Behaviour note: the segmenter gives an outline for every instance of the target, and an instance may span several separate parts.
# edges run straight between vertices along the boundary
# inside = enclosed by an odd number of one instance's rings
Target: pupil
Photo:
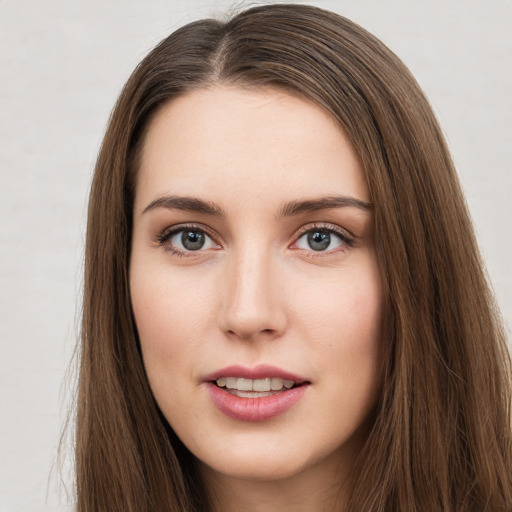
[[[184,231],[181,238],[183,246],[188,250],[198,250],[202,248],[205,242],[205,238],[203,233],[194,231]]]
[[[311,248],[316,251],[321,251],[326,249],[330,244],[330,233],[326,232],[318,231],[310,232],[307,237],[308,243]]]

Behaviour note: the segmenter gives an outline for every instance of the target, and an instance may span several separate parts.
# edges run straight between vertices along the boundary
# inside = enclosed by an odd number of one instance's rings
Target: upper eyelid
[[[215,240],[217,238],[213,231],[207,227],[203,225],[192,223],[185,223],[166,227],[166,228],[159,232],[156,238],[158,239],[169,238],[173,235],[180,232],[188,229],[191,230],[195,230],[203,232],[211,238]]]
[[[316,229],[329,231],[351,239],[355,238],[355,235],[345,228],[332,223],[326,222],[313,222],[315,223],[306,224],[297,230],[294,237],[298,238],[306,233]]]
[[[304,225],[297,229],[294,236],[297,236],[314,229],[322,229],[336,232],[337,231],[348,234],[351,236],[355,236],[350,231],[335,224],[328,222],[313,222]],[[215,233],[208,227],[202,224],[192,223],[184,223],[165,227],[160,233],[162,235],[179,232],[179,231],[187,229],[196,229],[200,231],[203,231],[210,236],[215,237]]]

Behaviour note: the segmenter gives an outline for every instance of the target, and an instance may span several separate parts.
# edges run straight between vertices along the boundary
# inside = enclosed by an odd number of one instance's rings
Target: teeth
[[[295,382],[291,380],[286,380],[279,378],[267,378],[251,380],[253,379],[230,377],[223,377],[216,380],[216,382],[219,387],[225,387],[228,389],[243,391],[265,392],[282,390],[283,388],[290,389],[295,385]]]
[[[274,390],[278,390],[282,389],[283,385],[283,379],[277,378],[272,378],[271,381],[271,389]]]
[[[259,379],[252,381],[252,390],[255,391],[266,392],[271,390],[271,380],[270,378],[266,378],[264,379]]]
[[[236,389],[237,387],[237,380],[239,379],[232,377],[228,377],[226,378],[225,379],[225,386],[229,389]],[[216,383],[219,385],[221,385],[217,383],[219,382]]]
[[[236,385],[236,389],[240,390],[241,391],[252,391],[253,385],[253,381],[249,379],[239,378],[237,381]]]

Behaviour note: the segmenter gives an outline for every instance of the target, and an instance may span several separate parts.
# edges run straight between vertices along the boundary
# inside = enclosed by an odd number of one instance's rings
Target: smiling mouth
[[[312,383],[299,376],[293,374],[279,368],[268,365],[261,365],[251,368],[236,365],[225,368],[207,376],[205,380],[210,397],[216,408],[225,415],[238,421],[255,422],[263,422],[284,414],[302,399]]]
[[[222,377],[213,382],[216,386],[224,390],[230,394],[236,396],[243,398],[261,398],[278,394],[301,385],[293,380],[287,380],[275,377],[271,378],[250,379],[239,377]]]

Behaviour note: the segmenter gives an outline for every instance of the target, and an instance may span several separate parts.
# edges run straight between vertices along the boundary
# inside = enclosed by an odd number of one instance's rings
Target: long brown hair
[[[203,512],[210,508],[191,455],[173,433],[157,407],[146,378],[131,309],[128,279],[134,192],[138,152],[152,115],[162,104],[193,89],[223,83],[247,87],[280,86],[309,98],[325,109],[346,130],[362,160],[374,206],[377,250],[386,298],[384,384],[371,433],[354,469],[354,482],[348,510],[369,512],[424,511],[435,512],[512,511],[511,368],[504,335],[485,276],[463,196],[444,140],[430,106],[410,73],[396,56],[377,39],[347,19],[313,6],[280,4],[250,8],[226,22],[204,20],[184,26],[162,42],[139,64],[127,83],[115,107],[98,158],[90,198],[86,246],[85,277],[76,443],[78,511],[148,511]]]

